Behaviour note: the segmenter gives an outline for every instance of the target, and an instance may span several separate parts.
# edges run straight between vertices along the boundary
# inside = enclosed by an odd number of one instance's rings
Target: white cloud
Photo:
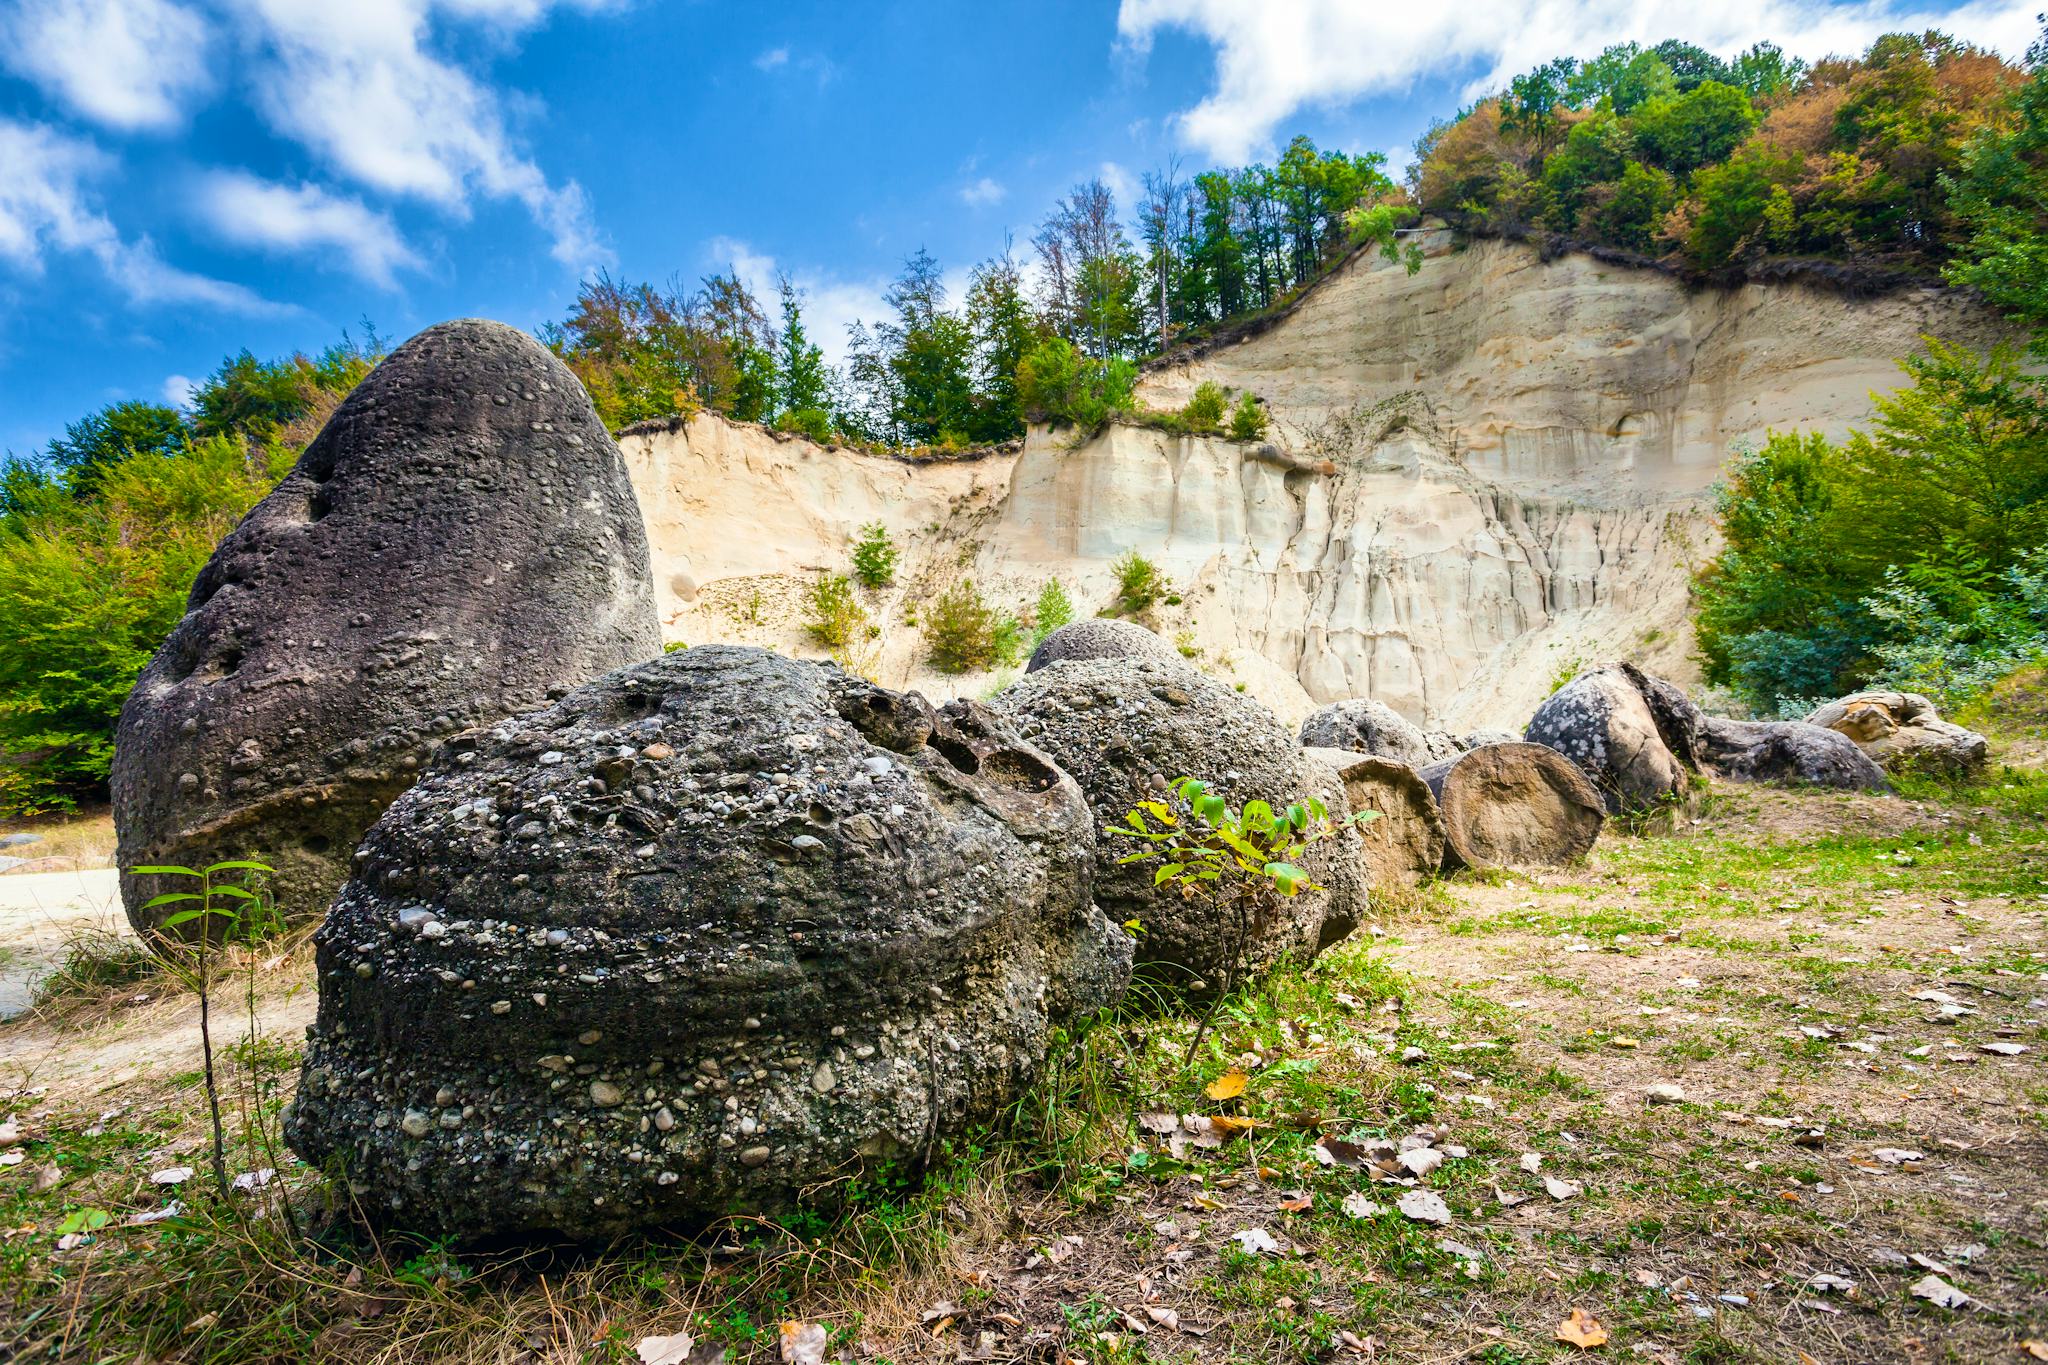
[[[253,74],[258,106],[274,128],[306,146],[340,174],[380,192],[421,197],[455,214],[466,213],[471,193],[519,202],[554,240],[552,255],[579,271],[612,260],[596,234],[582,189],[573,181],[554,184],[520,148],[506,125],[500,94],[430,50],[437,8],[459,19],[484,21],[508,33],[537,22],[551,5],[545,0],[415,0],[233,0],[256,58]]]
[[[788,47],[777,47],[763,51],[754,60],[754,65],[759,71],[768,72],[786,66],[791,58]]]
[[[800,303],[804,327],[812,342],[820,347],[829,362],[837,366],[845,361],[847,327],[859,320],[871,325],[893,315],[883,298],[887,282],[848,280],[812,271],[795,270],[788,272],[802,295]],[[711,240],[706,247],[707,264],[720,271],[730,267],[775,319],[778,315],[779,273],[776,259],[737,239],[722,236]]]
[[[189,410],[198,386],[196,382],[189,377],[181,374],[174,374],[166,377],[161,388],[161,400],[171,406]]]
[[[1006,187],[991,177],[983,176],[960,189],[959,196],[962,202],[971,207],[987,207],[1001,202],[1007,195]]]
[[[164,261],[148,238],[126,240],[92,201],[86,184],[107,167],[107,158],[88,142],[47,128],[0,118],[0,262],[30,275],[41,273],[48,253],[87,255],[135,305],[190,304],[249,314],[274,314],[290,311],[241,286],[178,269]]]
[[[199,207],[214,229],[229,241],[268,250],[340,257],[355,275],[380,287],[393,289],[398,269],[418,269],[423,263],[402,238],[389,216],[366,207],[359,199],[338,196],[314,185],[279,185],[242,172],[222,172],[207,176],[199,192]]]
[[[1267,149],[1280,125],[1305,106],[1404,92],[1420,77],[1481,65],[1485,73],[1466,88],[1467,97],[1501,86],[1512,75],[1558,55],[1590,55],[1611,43],[1682,38],[1726,54],[1765,38],[1804,58],[1858,51],[1880,32],[1935,27],[2017,57],[2034,34],[2037,0],[1979,0],[1947,11],[1869,0],[1834,5],[1820,0],[1727,0],[1711,6],[1681,0],[1465,0],[1458,4],[1419,5],[1370,4],[1352,0],[1122,0],[1117,22],[1121,41],[1142,53],[1159,32],[1178,28],[1210,41],[1216,48],[1216,80],[1210,96],[1175,118],[1180,138],[1221,162],[1243,161]]]
[[[159,128],[178,122],[186,99],[208,86],[208,29],[199,13],[167,0],[17,0],[10,13],[0,13],[0,64],[86,118],[117,129]]]
[[[1099,168],[1098,177],[1115,197],[1119,211],[1128,214],[1135,209],[1139,201],[1139,186],[1125,167],[1114,161],[1104,161]]]

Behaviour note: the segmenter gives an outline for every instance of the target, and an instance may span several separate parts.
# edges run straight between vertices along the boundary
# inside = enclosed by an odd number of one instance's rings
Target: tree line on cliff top
[[[1763,44],[1727,61],[1677,42],[1549,62],[1425,136],[1405,187],[1389,180],[1381,157],[1325,151],[1297,138],[1271,166],[1150,174],[1130,225],[1105,184],[1086,182],[1053,206],[1024,251],[1007,249],[980,263],[955,301],[928,253],[912,255],[885,298],[889,312],[854,329],[845,367],[830,367],[805,325],[800,292],[784,286],[771,312],[731,270],[686,287],[594,280],[544,338],[577,371],[612,426],[701,409],[855,442],[940,446],[1006,439],[1031,415],[1095,420],[1129,403],[1135,360],[1285,305],[1362,243],[1398,257],[1396,231],[1425,211],[1472,233],[1544,234],[1587,245],[1651,254],[1674,269],[1751,270],[1792,254],[1873,263],[1975,287],[2041,336],[2048,328],[2048,97],[2038,48],[2024,70],[1940,34],[1886,36],[1859,57],[1800,66]],[[1721,498],[1727,548],[1699,579],[1702,654],[1710,675],[1762,709],[1878,677],[1965,688],[1997,659],[2027,658],[2048,626],[2048,584],[2039,557],[2048,399],[2017,357],[1934,350],[1867,435],[1838,444],[1790,434],[1739,456]],[[0,613],[11,633],[0,658],[0,817],[101,796],[115,715],[135,676],[180,614],[192,579],[218,539],[276,480],[383,349],[373,334],[310,357],[230,357],[182,408],[127,400],[89,414],[43,450],[0,467]]]

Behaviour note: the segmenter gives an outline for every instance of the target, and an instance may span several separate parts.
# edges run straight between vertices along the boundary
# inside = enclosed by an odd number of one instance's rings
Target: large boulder
[[[1314,760],[1330,766],[1343,783],[1369,879],[1372,887],[1411,887],[1438,873],[1444,863],[1446,830],[1434,794],[1413,768],[1391,759],[1344,750],[1310,746],[1304,750]]]
[[[1035,672],[1055,662],[1097,659],[1152,658],[1178,662],[1180,657],[1174,648],[1154,632],[1136,623],[1112,618],[1090,618],[1070,623],[1053,631],[1037,646],[1026,665],[1026,673]]]
[[[1345,790],[1334,769],[1309,758],[1265,706],[1173,659],[1123,658],[1064,662],[1024,676],[991,702],[1079,783],[1096,815],[1098,835],[1096,899],[1111,919],[1142,924],[1138,955],[1141,973],[1173,989],[1199,994],[1221,988],[1240,945],[1238,924],[1169,889],[1155,888],[1153,865],[1117,862],[1142,845],[1104,831],[1124,821],[1135,802],[1157,796],[1179,776],[1197,777],[1236,808],[1256,798],[1278,808],[1315,796],[1338,818],[1347,813]],[[1355,831],[1346,828],[1335,838],[1311,846],[1305,861],[1312,880],[1324,887],[1285,900],[1280,914],[1251,939],[1239,964],[1243,971],[1260,972],[1288,953],[1305,960],[1349,934],[1361,920],[1367,898],[1366,874]]]
[[[575,376],[528,335],[498,323],[471,320],[435,325],[398,348],[343,402],[288,475],[221,544],[194,583],[186,614],[142,674],[121,713],[111,780],[120,864],[201,864],[245,856],[273,865],[279,905],[289,914],[318,916],[346,877],[359,838],[448,735],[535,706],[597,675],[661,651],[643,523],[620,455]],[[138,929],[162,914],[141,909],[164,879],[123,875],[122,896]]]
[[[1696,710],[1674,687],[1667,692],[1635,666],[1621,662],[1582,672],[1544,701],[1525,730],[1525,740],[1556,750],[1574,762],[1594,785],[1610,815],[1634,815],[1682,804],[1691,788],[1691,771],[1696,763],[1693,740]]]
[[[1882,769],[1845,734],[1803,721],[1757,722],[1708,717],[1703,720],[1701,762],[1709,770],[1733,780],[1819,786],[1850,790],[1890,790]]]
[[[1091,814],[1076,785],[986,708],[882,690],[827,666],[748,648],[707,645],[606,675],[549,707],[461,737],[375,826],[316,940],[320,1001],[286,1135],[308,1161],[343,1167],[364,1209],[399,1226],[466,1236],[550,1230],[585,1238],[653,1222],[816,1202],[829,1184],[884,1164],[913,1168],[966,1127],[997,1117],[1039,1069],[1054,1026],[1116,1000],[1127,986],[1132,942],[1091,903]]]
[[[1825,704],[1806,718],[1809,723],[1846,734],[1869,758],[1891,772],[1916,770],[1963,776],[1984,767],[1989,749],[1985,736],[1943,719],[1933,702],[1920,694],[1875,691],[1854,694]]]
[[[1444,732],[1425,731],[1384,704],[1370,699],[1351,699],[1323,705],[1303,722],[1298,737],[1301,745],[1347,750],[1387,758],[1414,768],[1454,756],[1468,747]]]
[[[1594,845],[1605,822],[1605,807],[1600,795],[1578,767],[1551,747],[1530,743],[1485,745],[1419,770],[1419,776],[1437,798],[1445,833],[1445,869],[1502,867],[1516,869],[1565,865],[1583,856]]]

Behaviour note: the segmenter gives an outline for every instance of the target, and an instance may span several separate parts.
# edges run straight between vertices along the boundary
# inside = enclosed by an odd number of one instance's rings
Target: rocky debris
[[[1615,663],[1581,674],[1542,704],[1527,729],[1528,739],[1562,752],[1590,777],[1611,813],[1638,814],[1684,802],[1692,772],[1702,769],[1732,780],[1778,782],[1852,789],[1887,789],[1883,774],[1847,737],[1806,722],[1754,722],[1707,716],[1674,684],[1648,675],[1632,664]]]
[[[1508,731],[1495,729],[1479,729],[1459,737],[1458,742],[1461,752],[1490,745],[1522,742],[1522,737]]]
[[[1680,694],[1674,699],[1634,665],[1620,662],[1581,673],[1543,702],[1525,731],[1525,739],[1563,753],[1589,778],[1610,815],[1632,815],[1683,804],[1691,787],[1697,712]]]
[[[1426,732],[1384,704],[1370,699],[1353,699],[1326,704],[1304,720],[1298,736],[1301,745],[1345,750],[1390,759],[1415,769],[1454,756],[1468,748],[1444,732]]]
[[[1847,735],[1802,721],[1758,722],[1705,717],[1702,723],[1701,765],[1722,776],[1741,781],[1772,782],[1856,790],[1890,790],[1883,771]]]
[[[470,319],[433,326],[398,348],[342,403],[287,476],[220,545],[195,582],[185,615],[138,681],[121,714],[111,780],[120,866],[252,858],[275,866],[278,903],[289,915],[318,916],[347,875],[357,840],[448,735],[530,708],[599,674],[661,651],[643,523],[620,455],[575,376],[528,335],[498,323]],[[138,929],[152,921],[142,903],[168,887],[163,878],[123,876],[123,898]]]
[[[1133,622],[1110,618],[1090,618],[1073,622],[1050,633],[1036,648],[1027,663],[1025,672],[1035,672],[1055,662],[1093,659],[1152,658],[1180,662],[1180,657],[1171,645],[1154,632]]]
[[[1375,818],[1356,825],[1371,886],[1413,886],[1438,872],[1444,862],[1445,828],[1435,795],[1412,767],[1391,759],[1333,748],[1309,747],[1305,751],[1313,760],[1328,764],[1342,781],[1351,812],[1374,811]]]
[[[34,844],[42,841],[42,835],[26,831],[11,833],[0,837],[0,850],[14,849]]]
[[[395,1225],[467,1236],[547,1230],[588,1238],[654,1222],[828,1199],[830,1183],[882,1162],[917,1167],[947,1138],[999,1114],[1040,1066],[1052,1027],[1117,999],[1128,982],[1132,941],[1090,901],[1094,848],[1089,809],[1076,785],[987,708],[883,690],[827,666],[748,648],[702,646],[609,674],[547,707],[459,737],[376,824],[316,940],[320,1004],[286,1134],[309,1162],[344,1164],[362,1206]]]
[[[1483,746],[1423,769],[1418,774],[1438,799],[1446,835],[1445,868],[1561,866],[1582,856],[1593,846],[1605,821],[1605,803],[1581,770],[1554,749],[1531,742]]]
[[[1266,707],[1174,659],[1124,658],[1069,661],[1027,675],[995,697],[992,704],[1079,782],[1098,824],[1096,899],[1113,921],[1140,921],[1139,967],[1142,973],[1172,988],[1198,992],[1219,987],[1238,948],[1238,928],[1210,918],[1201,902],[1155,886],[1149,864],[1118,865],[1137,845],[1103,831],[1124,821],[1136,800],[1160,796],[1169,782],[1186,775],[1199,778],[1234,808],[1258,798],[1278,808],[1313,795],[1322,798],[1335,818],[1347,813],[1345,790],[1335,771],[1308,758]],[[1248,971],[1263,970],[1285,954],[1308,958],[1355,930],[1366,905],[1366,874],[1355,831],[1347,829],[1336,838],[1311,846],[1304,861],[1312,880],[1323,888],[1286,899],[1273,923],[1251,944],[1242,965]]]
[[[1825,704],[1806,718],[1808,723],[1846,734],[1868,757],[1888,771],[1924,770],[1962,776],[1983,768],[1989,746],[1985,736],[1942,719],[1934,703],[1920,694],[1874,691],[1854,694]]]

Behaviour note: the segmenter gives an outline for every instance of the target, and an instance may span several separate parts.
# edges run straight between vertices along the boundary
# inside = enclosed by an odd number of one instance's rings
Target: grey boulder
[[[1256,798],[1280,808],[1314,795],[1337,817],[1347,814],[1345,787],[1334,769],[1307,756],[1266,707],[1174,659],[1121,658],[1069,661],[1027,675],[994,697],[991,704],[1078,781],[1093,810],[1097,831],[1096,899],[1111,919],[1141,924],[1138,958],[1142,974],[1171,988],[1197,994],[1220,989],[1234,962],[1247,974],[1262,971],[1287,954],[1304,961],[1352,932],[1360,921],[1367,897],[1366,870],[1353,829],[1311,847],[1305,861],[1312,880],[1324,888],[1287,898],[1273,921],[1253,931],[1240,960],[1241,926],[1170,889],[1155,888],[1152,864],[1119,865],[1118,859],[1143,847],[1137,841],[1107,833],[1141,799],[1158,799],[1171,781],[1184,776],[1199,778],[1235,809]]]
[[[1715,773],[1735,780],[1817,786],[1849,790],[1889,790],[1885,774],[1849,737],[1837,731],[1801,721],[1758,722],[1709,717],[1703,719],[1701,764]]]
[[[1677,690],[1652,679],[1633,664],[1616,663],[1581,673],[1541,703],[1525,732],[1526,741],[1548,746],[1571,760],[1590,780],[1610,815],[1634,815],[1682,803],[1691,787],[1691,771],[1697,764],[1694,740],[1697,711]]]
[[[1036,648],[1027,663],[1025,672],[1032,673],[1060,661],[1126,658],[1153,658],[1180,663],[1180,657],[1174,648],[1153,631],[1132,622],[1110,618],[1091,618],[1070,623],[1051,632]]]
[[[1309,716],[1300,727],[1298,738],[1302,745],[1346,750],[1387,758],[1418,769],[1431,763],[1458,755],[1465,748],[1453,737],[1442,732],[1425,731],[1384,704],[1370,699],[1352,699],[1326,704]]]
[[[365,1210],[397,1226],[467,1236],[553,1231],[590,1238],[649,1223],[825,1202],[837,1181],[883,1168],[915,1169],[953,1135],[998,1116],[1039,1069],[1055,1026],[1114,1001],[1128,984],[1131,940],[1093,906],[1091,814],[1076,785],[986,708],[882,690],[827,666],[746,648],[707,645],[607,675],[547,708],[462,737],[377,823],[316,941],[320,1001],[286,1135],[308,1161],[344,1167]]]
[[[1888,771],[1921,770],[1951,775],[1966,775],[1984,767],[1989,749],[1985,736],[1943,719],[1934,703],[1924,695],[1871,690],[1826,703],[1806,718],[1809,723],[1846,734],[1866,755]]]
[[[121,866],[252,858],[275,866],[278,903],[289,915],[318,916],[346,877],[357,840],[448,735],[535,706],[595,676],[661,650],[642,520],[620,455],[575,376],[528,335],[496,322],[441,323],[412,338],[376,368],[339,407],[284,480],[226,537],[196,579],[185,614],[139,679],[120,715],[111,784]],[[141,908],[168,880],[124,875],[121,887],[131,921],[144,929],[162,913]]]

